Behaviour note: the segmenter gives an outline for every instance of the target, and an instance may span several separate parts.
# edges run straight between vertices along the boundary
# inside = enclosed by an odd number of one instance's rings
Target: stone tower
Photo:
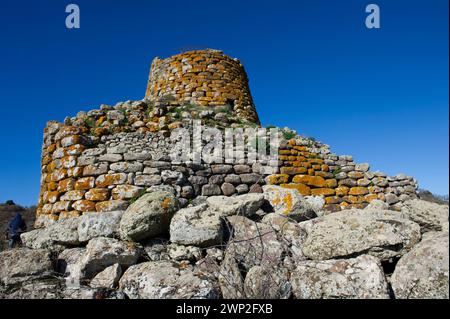
[[[230,105],[237,116],[259,124],[259,119],[253,102],[248,83],[248,78],[243,66],[239,60],[226,55],[221,51],[208,49],[186,52],[164,59],[155,58],[152,63],[145,98],[156,101],[169,96],[177,102],[184,103],[190,103],[210,107]]]

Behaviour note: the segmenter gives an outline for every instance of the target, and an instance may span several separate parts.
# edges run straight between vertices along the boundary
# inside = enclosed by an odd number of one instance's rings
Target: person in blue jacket
[[[13,218],[9,224],[8,228],[9,236],[9,248],[12,248],[16,246],[20,241],[20,233],[26,231],[26,224],[20,213],[17,213],[14,218]]]

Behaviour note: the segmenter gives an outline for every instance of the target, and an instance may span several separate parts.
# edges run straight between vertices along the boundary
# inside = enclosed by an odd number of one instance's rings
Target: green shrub
[[[296,133],[292,131],[289,131],[285,130],[281,133],[283,133],[283,137],[287,140],[293,139],[296,135]]]

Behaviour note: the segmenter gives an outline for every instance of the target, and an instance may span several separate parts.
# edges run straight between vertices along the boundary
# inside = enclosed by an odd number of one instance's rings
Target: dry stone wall
[[[337,211],[348,208],[363,208],[374,199],[382,200],[388,204],[394,209],[400,209],[400,203],[410,199],[417,198],[417,182],[411,177],[401,174],[394,176],[388,176],[384,173],[368,171],[370,167],[368,163],[355,163],[352,156],[346,155],[339,156],[330,152],[328,145],[323,144],[307,138],[295,138],[288,141],[279,151],[280,173],[271,175],[266,178],[267,183],[289,188],[297,189],[302,195],[324,196],[326,204],[325,209],[332,211]]]
[[[57,122],[49,122],[45,130],[43,147],[41,187],[38,209],[39,221],[48,218],[53,220],[78,216],[86,212],[102,212],[126,209],[133,200],[155,187],[169,187],[180,199],[182,206],[201,196],[244,194],[250,192],[261,192],[261,186],[264,182],[264,176],[260,174],[264,165],[259,162],[248,164],[241,162],[226,164],[223,158],[216,160],[215,164],[174,163],[169,155],[174,146],[169,137],[170,132],[164,130],[153,132],[132,131],[132,125],[127,128],[131,131],[125,131],[99,136],[91,135],[96,129],[89,130],[84,126],[65,125]],[[106,113],[115,111],[109,109]],[[72,122],[77,122],[75,117]]]
[[[228,163],[222,158],[216,159],[215,164],[173,163],[169,155],[175,144],[170,139],[172,131],[178,128],[192,128],[193,120],[201,120],[203,125],[220,129],[233,128],[258,127],[258,117],[252,101],[245,72],[239,61],[226,56],[219,51],[208,50],[187,52],[164,60],[154,59],[145,100],[121,102],[113,106],[101,105],[99,109],[79,113],[74,117],[67,117],[63,123],[49,121],[44,131],[41,167],[41,184],[37,212],[37,227],[49,220],[79,216],[86,212],[101,212],[126,209],[129,204],[144,193],[156,187],[169,187],[180,199],[182,207],[202,196],[224,195],[229,196],[251,192],[261,192],[261,184],[272,184],[296,189],[303,195],[324,196],[327,210],[334,211],[352,207],[362,208],[375,199],[385,201],[394,209],[399,208],[399,203],[411,198],[416,198],[417,182],[403,173],[392,177],[380,172],[370,172],[368,164],[356,164],[351,156],[339,156],[330,152],[328,145],[287,132],[292,136],[281,138],[277,170],[271,175],[264,174],[267,162],[248,163],[244,160]],[[223,107],[228,102],[233,108]]]
[[[173,97],[174,103],[187,102],[203,106],[216,107],[230,104],[238,116],[259,124],[258,116],[252,98],[248,84],[248,78],[243,66],[238,60],[225,55],[221,51],[213,50],[200,50],[187,52],[164,59],[155,58],[152,63],[146,93],[146,98],[157,101],[167,96]]]

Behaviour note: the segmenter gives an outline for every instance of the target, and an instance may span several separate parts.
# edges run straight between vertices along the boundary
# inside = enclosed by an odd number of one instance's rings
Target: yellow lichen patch
[[[75,184],[75,189],[78,190],[87,190],[93,188],[95,185],[95,178],[93,177],[83,177],[85,178],[80,178]]]
[[[81,167],[72,167],[74,168],[69,168],[67,171],[67,175],[70,177],[76,177],[74,178],[81,177],[83,173],[83,168]]]
[[[95,204],[94,202],[86,200],[77,200],[79,201],[75,201],[72,205],[72,208],[78,211],[85,212],[96,211]]]
[[[169,198],[164,198],[164,199],[161,204],[161,206],[164,210],[168,210],[172,204],[172,200]]]
[[[351,195],[343,197],[344,200],[349,203],[353,204],[362,203],[363,201],[363,197]]]
[[[279,150],[279,155],[291,155],[291,154],[290,150]]]
[[[369,190],[365,187],[352,187],[349,192],[350,195],[364,195],[369,193]]]
[[[54,161],[50,162],[47,166],[47,172],[51,173],[51,172],[55,171],[55,170],[60,167],[57,166],[59,166],[57,161]]]
[[[339,205],[341,208],[342,209],[348,209],[350,206],[351,208],[350,204],[344,201],[339,204]]]
[[[289,179],[289,175],[285,174],[274,174],[267,177],[267,182],[268,184],[277,185],[287,183]]]
[[[321,170],[325,172],[328,172],[329,170],[329,166],[325,164],[321,165]]]
[[[337,197],[338,196],[344,196],[348,195],[349,187],[345,186],[340,186],[335,189]]]
[[[65,149],[65,154],[68,155],[79,155],[85,150],[85,146],[84,146],[80,144],[75,144],[70,146]]]
[[[127,179],[127,174],[121,173],[118,173],[114,174],[107,174],[99,176],[96,181],[96,186],[100,188],[104,188],[113,185],[124,184]]]
[[[181,127],[182,123],[180,122],[172,122],[174,123],[170,123],[168,126],[169,129],[171,130],[176,129],[180,127]]]
[[[377,199],[378,199],[378,195],[376,194],[369,194],[364,196],[364,201],[369,203],[374,200]]]
[[[52,191],[54,191],[58,189],[58,183],[54,182],[52,182],[45,184],[47,189],[47,190]]]
[[[322,164],[324,161],[323,159],[317,158],[311,158],[308,160],[312,163]]]
[[[88,200],[93,201],[104,201],[108,200],[110,195],[110,191],[108,189],[94,188],[92,189],[91,189],[85,194],[85,198]]]
[[[320,187],[324,187],[326,184],[325,179],[319,176],[301,175],[296,175],[295,177],[294,175],[293,182],[296,183],[300,183],[305,184],[311,186]]]
[[[54,203],[58,201],[60,194],[58,191],[50,191],[48,192],[44,192],[43,195],[43,202],[46,203]]]
[[[319,188],[315,189],[312,189],[311,191],[311,195],[318,196],[322,195],[326,196],[335,195],[335,190],[330,188]]]
[[[47,150],[48,153],[53,153],[56,149],[56,144],[52,143],[54,144],[49,145],[46,150]]]
[[[282,184],[279,186],[290,189],[294,189],[298,190],[301,195],[308,196],[311,194],[311,188],[301,183],[291,183],[289,184]]]
[[[328,196],[330,197],[325,197],[325,203],[328,204],[338,204],[342,202],[342,199],[338,197],[334,196]]]
[[[66,178],[67,176],[67,171],[64,167],[63,169],[59,169],[54,171],[51,175],[51,181],[56,182],[57,182]]]
[[[281,171],[282,174],[294,175],[298,174],[302,174],[306,173],[307,169],[304,167],[281,167],[280,171]]]
[[[75,180],[71,178],[66,178],[68,179],[61,180],[58,184],[58,191],[61,192],[65,192],[69,191],[74,190],[75,186]]]
[[[292,211],[293,204],[292,199],[292,195],[290,193],[286,193],[282,200],[286,207],[283,213],[287,215],[288,214]]]
[[[337,185],[337,181],[334,179],[329,179],[325,180],[325,186],[329,188],[335,188]]]

